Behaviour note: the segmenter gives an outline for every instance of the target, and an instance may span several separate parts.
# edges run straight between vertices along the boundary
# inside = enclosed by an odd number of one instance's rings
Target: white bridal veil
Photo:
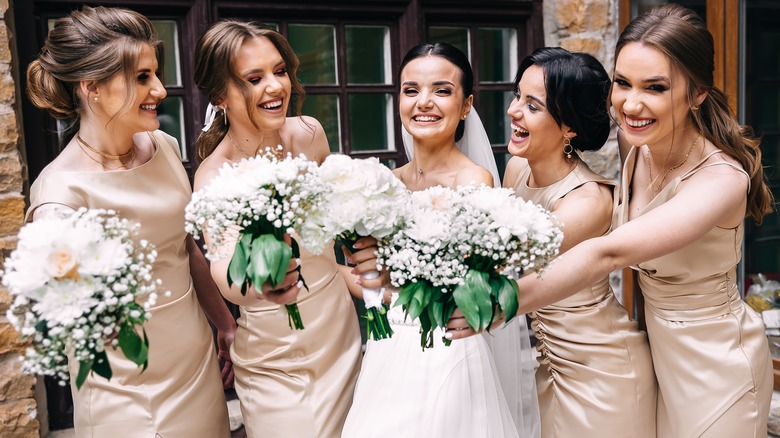
[[[510,323],[491,332],[483,334],[492,352],[499,380],[510,410],[521,437],[535,438],[540,436],[540,421],[534,374],[536,363],[524,314],[518,315]],[[496,163],[489,139],[479,116],[473,107],[465,119],[464,135],[455,146],[475,163],[491,172],[495,187],[501,187]],[[413,156],[413,138],[403,126],[402,137],[407,156],[411,160]]]

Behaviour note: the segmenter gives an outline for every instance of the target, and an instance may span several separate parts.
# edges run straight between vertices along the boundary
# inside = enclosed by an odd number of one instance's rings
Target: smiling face
[[[155,50],[150,46],[144,45],[140,51],[137,68],[133,76],[133,83],[129,85],[134,88],[132,92],[132,101],[127,101],[128,84],[124,72],[118,72],[102,85],[97,86],[95,94],[90,93],[87,99],[87,105],[94,109],[98,116],[105,119],[107,124],[113,124],[115,128],[132,133],[146,131],[153,131],[159,128],[159,122],[157,118],[157,108],[160,102],[166,97],[167,93],[160,79],[157,75],[158,65]],[[92,100],[95,96],[99,97],[97,101]]]
[[[254,129],[252,121],[262,130],[280,129],[285,123],[291,92],[291,83],[288,73],[286,64],[279,51],[270,40],[264,37],[255,37],[246,40],[235,56],[234,70],[248,91],[253,107],[247,109],[245,97],[240,87],[231,81],[228,82],[227,95],[221,105],[226,108],[229,123],[242,125]]]
[[[451,138],[454,142],[455,132],[459,123],[469,113],[473,96],[464,96],[462,84],[462,73],[456,65],[439,56],[423,56],[410,61],[404,68],[400,75],[401,91],[399,98],[399,111],[402,124],[415,139],[440,141]]]
[[[679,132],[692,123],[687,93],[688,83],[680,71],[672,68],[667,57],[657,49],[635,42],[624,45],[617,56],[611,101],[626,138],[632,144],[638,146],[644,145],[669,144],[673,140],[675,132]]]
[[[548,111],[546,105],[547,97],[544,70],[537,65],[531,65],[523,73],[515,92],[515,97],[508,108],[507,113],[511,119],[512,133],[508,149],[510,154],[532,160],[548,157],[554,154],[563,160],[564,155],[562,151],[563,145],[564,131],[556,122]]]

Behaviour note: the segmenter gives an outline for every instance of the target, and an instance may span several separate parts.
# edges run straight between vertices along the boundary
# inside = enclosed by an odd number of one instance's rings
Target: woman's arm
[[[660,206],[622,225],[605,236],[588,239],[574,246],[556,259],[541,275],[531,275],[524,277],[519,285],[519,313],[527,313],[556,302],[594,283],[611,272],[674,252],[694,242],[716,226],[726,226],[725,217],[732,221],[735,211],[744,216],[748,180],[743,174],[725,166],[717,166],[723,169],[706,169],[698,172],[684,183],[672,199]],[[452,331],[452,340],[469,336],[468,330]]]
[[[233,374],[229,351],[234,338],[236,326],[235,321],[211,276],[207,261],[192,236],[187,236],[187,248],[189,255],[189,265],[197,298],[204,312],[209,320],[217,330],[217,338],[218,356],[223,384],[225,388],[231,387],[233,380]]]

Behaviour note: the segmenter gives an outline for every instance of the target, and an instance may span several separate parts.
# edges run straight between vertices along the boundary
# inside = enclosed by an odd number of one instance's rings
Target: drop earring
[[[572,158],[572,154],[574,150],[569,138],[568,137],[564,137],[563,149],[563,153],[566,154],[566,159],[570,159]]]

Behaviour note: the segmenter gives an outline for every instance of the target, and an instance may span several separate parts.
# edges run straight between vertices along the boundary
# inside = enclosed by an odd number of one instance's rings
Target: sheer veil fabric
[[[490,348],[493,356],[500,384],[519,433],[521,437],[535,438],[540,436],[540,418],[535,379],[535,371],[536,361],[524,315],[517,315],[510,323],[488,333],[482,334]],[[465,120],[464,136],[456,143],[456,147],[478,165],[486,169],[492,174],[495,187],[501,187],[498,171],[489,139],[477,111],[472,108]],[[402,126],[402,137],[406,153],[409,160],[413,158],[414,152],[412,135]]]

